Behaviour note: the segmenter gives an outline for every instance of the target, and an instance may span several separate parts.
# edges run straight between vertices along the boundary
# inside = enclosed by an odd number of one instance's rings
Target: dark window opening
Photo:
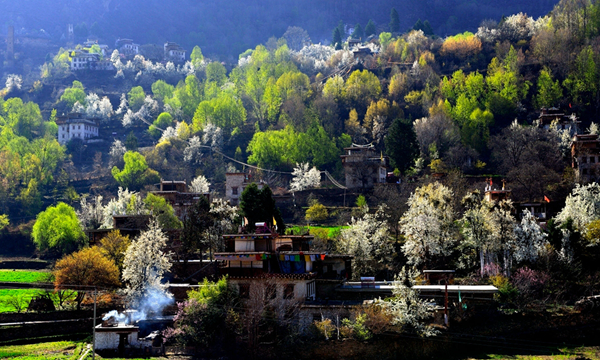
[[[295,285],[293,284],[286,284],[284,288],[284,299],[293,299],[294,297],[294,289]]]

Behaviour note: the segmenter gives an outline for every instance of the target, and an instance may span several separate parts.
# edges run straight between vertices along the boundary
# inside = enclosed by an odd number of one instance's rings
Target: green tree
[[[385,138],[385,144],[386,152],[390,158],[392,167],[397,168],[403,173],[411,167],[415,160],[419,155],[419,147],[414,129],[413,128],[412,124],[403,119],[397,118],[393,122],[389,129],[387,136]]]
[[[172,206],[168,203],[164,197],[155,195],[151,193],[148,193],[144,201],[144,205],[147,210],[156,218],[161,228],[167,230],[174,229],[178,229],[182,228],[182,223],[177,217]]]
[[[277,232],[281,234],[285,234],[285,224],[282,219],[281,214],[275,203],[270,187],[266,185],[261,189],[259,191],[257,184],[253,183],[245,188],[240,198],[240,209],[243,216],[248,220],[247,230],[253,231],[257,222],[265,222],[272,225],[276,222],[277,228]]]
[[[63,254],[71,252],[84,245],[86,238],[80,226],[80,224],[74,209],[65,203],[60,202],[55,206],[48,207],[45,211],[38,214],[32,232],[32,238],[38,250],[43,251],[50,251],[56,253]]]
[[[204,59],[204,57],[201,50],[199,46],[195,46],[192,51],[191,55],[190,56],[191,62],[196,66],[200,65],[201,63]]]
[[[206,242],[201,234],[204,234],[213,224],[213,218],[210,212],[211,207],[208,198],[201,196],[188,210],[184,219],[181,240],[182,238],[183,251],[187,253],[194,253],[197,249],[202,253],[206,248]]]
[[[487,145],[490,133],[489,129],[494,123],[494,115],[488,110],[483,110],[476,108],[470,116],[468,121],[461,127],[461,138],[463,142],[481,153],[487,149]]]
[[[361,23],[358,23],[356,24],[351,36],[354,39],[363,39],[364,37],[364,32],[362,26],[359,24]]]
[[[173,118],[169,113],[163,112],[157,118],[149,128],[148,132],[155,138],[159,138],[162,134],[161,130],[165,130],[168,127],[173,125]]]
[[[368,105],[374,100],[378,98],[381,93],[381,85],[376,75],[366,69],[362,71],[356,70],[351,74],[346,81],[346,88],[345,88],[348,100],[351,102],[353,108],[356,108],[359,114],[364,114]]]
[[[175,90],[175,87],[169,84],[162,80],[158,80],[154,83],[153,83],[151,88],[155,99],[165,102],[172,98]]]
[[[574,101],[586,106],[590,105],[597,101],[598,87],[599,72],[596,64],[594,50],[589,46],[582,49],[575,61],[573,69],[569,74],[563,85],[567,88],[570,95]]]
[[[374,22],[371,20],[370,18],[366,26],[365,27],[365,36],[368,37],[372,35],[376,35],[377,30],[376,29]]]
[[[148,166],[143,155],[137,152],[127,151],[124,155],[124,166],[123,170],[119,170],[116,166],[113,167],[111,172],[116,181],[125,188],[135,189],[144,183],[144,176]]]
[[[143,106],[146,94],[141,86],[136,86],[138,87],[133,87],[127,95],[128,97],[128,101],[129,105],[132,110],[132,111],[136,112]]]
[[[82,105],[85,105],[85,99],[86,95],[83,86],[81,82],[74,80],[71,87],[66,89],[60,99],[61,101],[65,102],[68,107],[72,108],[75,103],[78,102]]]
[[[563,95],[562,89],[558,80],[554,81],[552,75],[551,71],[547,68],[543,68],[540,72],[537,83],[537,94],[535,97],[535,103],[537,108],[557,106]]]
[[[138,140],[132,130],[128,135],[125,142],[125,146],[127,150],[132,151],[137,151],[138,147]]]
[[[334,46],[335,50],[341,50],[342,48],[342,36],[340,32],[339,27],[336,27],[333,32],[332,41],[332,45]]]
[[[215,82],[219,86],[223,86],[227,80],[227,72],[225,67],[219,62],[212,62],[206,66],[206,82]]]
[[[317,201],[315,201],[306,211],[306,213],[305,217],[307,221],[312,222],[321,222],[327,219],[329,216],[327,209],[325,206]]]
[[[388,32],[383,32],[379,34],[379,40],[382,47],[382,49],[386,49],[390,42],[392,37],[392,34]]]
[[[395,8],[391,8],[390,18],[390,22],[389,26],[390,28],[390,32],[395,33],[399,32],[400,28],[399,16],[398,13]]]
[[[10,223],[7,215],[5,214],[1,214],[0,217],[0,231],[9,225],[9,223]]]

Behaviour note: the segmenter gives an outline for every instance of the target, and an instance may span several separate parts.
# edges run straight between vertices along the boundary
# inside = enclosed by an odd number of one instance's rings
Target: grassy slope
[[[27,283],[40,282],[46,282],[50,281],[51,275],[49,272],[40,271],[20,270],[0,270],[0,282],[23,282]]]
[[[22,282],[26,283],[41,282],[46,282],[51,280],[51,276],[50,272],[22,270],[0,270],[0,282],[4,281],[11,282]],[[7,301],[16,298],[20,298],[23,303],[28,304],[32,297],[34,297],[42,291],[35,289],[0,289],[0,313],[13,312],[17,311],[11,305],[7,304]],[[2,357],[0,352],[0,359]]]
[[[61,341],[57,342],[51,342],[26,345],[15,345],[0,347],[0,359],[23,360],[61,359],[79,359],[83,354],[87,348],[86,344],[82,342],[66,341]],[[152,357],[152,359],[156,360],[167,359],[163,357]],[[86,359],[91,359],[91,353],[89,353]],[[96,359],[102,359],[102,357],[96,355]],[[113,360],[121,360],[117,358],[110,358]],[[135,359],[127,358],[130,360],[137,360]]]

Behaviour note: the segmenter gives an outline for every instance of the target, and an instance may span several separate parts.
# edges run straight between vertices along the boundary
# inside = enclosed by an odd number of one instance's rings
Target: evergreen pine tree
[[[336,50],[341,50],[342,48],[342,40],[340,32],[339,27],[336,27],[333,33],[333,37],[332,44]]]
[[[425,35],[430,36],[434,35],[434,33],[433,29],[428,20],[425,20],[423,23],[423,29],[422,29]]]
[[[394,33],[399,32],[400,26],[399,17],[398,13],[395,8],[392,8],[390,16],[390,25],[389,23],[390,28],[390,32]]]
[[[422,30],[424,29],[424,25],[421,20],[422,19],[418,19],[414,26],[413,25],[413,30],[419,31],[417,30]]]
[[[365,36],[368,37],[376,34],[376,29],[375,25],[371,19],[370,19],[367,24],[365,28]]]
[[[356,24],[356,25],[353,32],[351,36],[354,39],[363,39],[364,37],[364,32],[361,25],[360,24]]]
[[[390,158],[392,167],[398,168],[403,173],[411,167],[418,155],[418,145],[417,138],[411,123],[405,119],[396,118],[392,124],[385,139],[386,152]]]

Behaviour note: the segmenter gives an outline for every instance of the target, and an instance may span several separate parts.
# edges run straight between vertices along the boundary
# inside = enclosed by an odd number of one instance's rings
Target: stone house
[[[163,197],[173,208],[176,216],[182,220],[185,218],[188,209],[194,204],[199,201],[200,197],[205,196],[210,203],[210,193],[202,193],[188,192],[186,181],[169,181],[161,179],[160,186],[160,190],[151,192],[154,194]]]
[[[252,174],[248,173],[226,173],[226,200],[228,200],[233,207],[239,205],[239,200],[244,189],[253,182],[252,178]],[[256,182],[256,183],[260,191],[266,184],[264,181],[260,180]]]
[[[387,169],[389,161],[388,157],[381,154],[377,154],[375,148],[372,144],[366,145],[359,145],[353,144],[353,147],[344,148],[344,154],[341,156],[345,174],[345,184],[348,189],[359,188],[371,188],[378,183],[386,183],[387,173]]]
[[[600,140],[598,135],[591,134],[579,135],[580,134],[573,136],[573,141],[571,145],[571,152],[572,166],[575,172],[576,181],[583,183],[588,183],[594,181],[598,181],[600,177]]]

